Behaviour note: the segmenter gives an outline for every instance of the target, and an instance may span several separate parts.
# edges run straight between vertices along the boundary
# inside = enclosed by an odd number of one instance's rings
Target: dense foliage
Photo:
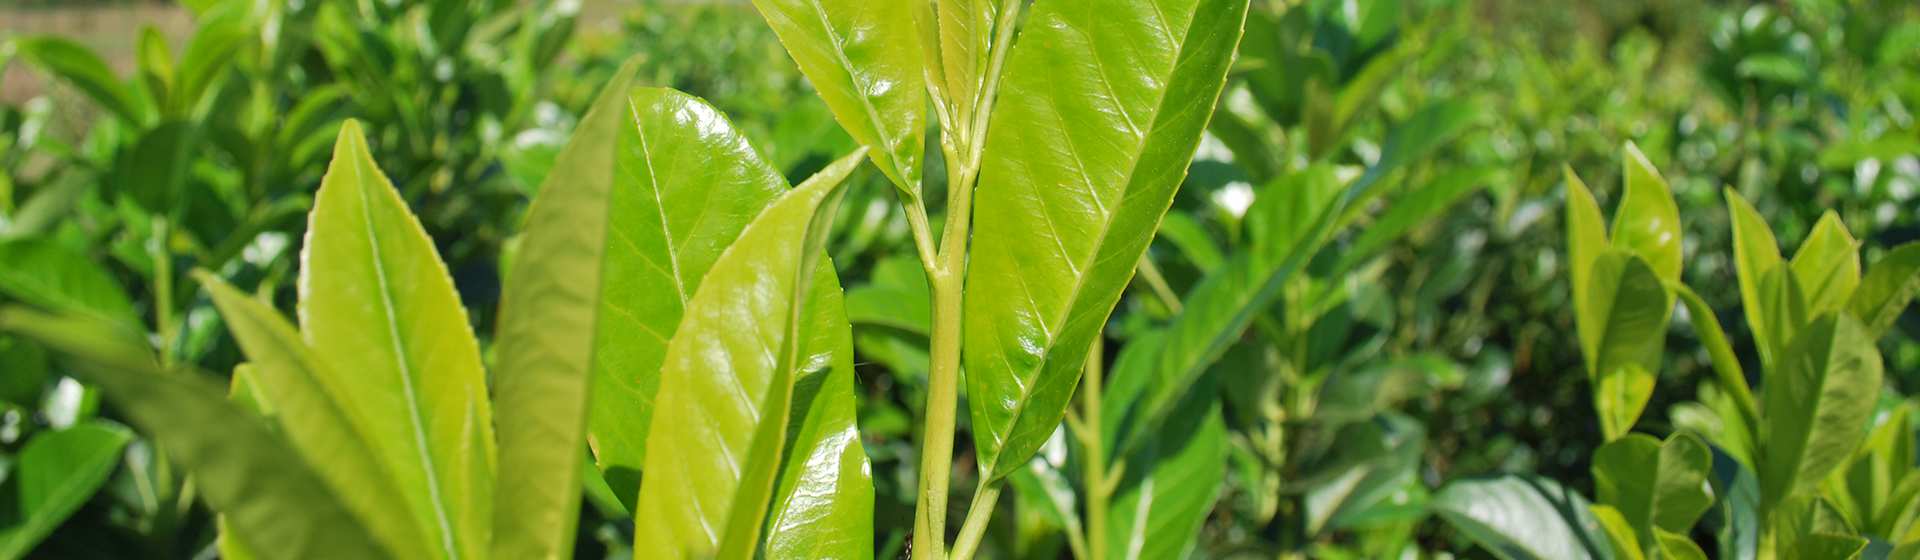
[[[30,557],[1248,558],[1845,558],[1920,557],[1920,473],[1916,468],[1920,261],[1920,6],[1901,0],[1543,3],[1514,0],[1016,0],[645,2],[616,9],[564,1],[409,2],[189,0],[190,37],[143,29],[125,62],[66,37],[0,31],[0,72],[33,73],[46,89],[0,111],[0,559]]]

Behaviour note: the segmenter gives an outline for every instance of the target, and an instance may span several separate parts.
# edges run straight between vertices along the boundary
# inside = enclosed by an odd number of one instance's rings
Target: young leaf
[[[1633,526],[1618,509],[1610,505],[1595,504],[1590,506],[1590,511],[1605,533],[1615,560],[1645,560],[1646,556],[1641,548],[1640,541]]]
[[[89,421],[64,430],[43,432],[32,437],[13,459],[18,470],[10,475],[17,492],[19,518],[16,524],[0,528],[0,558],[22,558],[91,497],[106,480],[119,462],[121,450],[133,435],[120,426],[97,421]]]
[[[1564,171],[1567,201],[1566,207],[1569,271],[1572,299],[1574,304],[1577,332],[1597,332],[1602,326],[1596,323],[1600,317],[1589,309],[1589,290],[1594,262],[1611,247],[1602,212],[1590,190],[1568,166]],[[1581,341],[1583,354],[1589,356],[1597,355],[1598,349],[1589,345],[1588,338],[1582,336]]]
[[[1614,250],[1601,255],[1592,266],[1589,291],[1582,296],[1588,299],[1587,311],[1594,315],[1588,322],[1598,328],[1580,331],[1584,346],[1594,350],[1585,355],[1603,433],[1609,441],[1629,432],[1651,396],[1655,375],[1661,364],[1667,326],[1673,306],[1672,297],[1654,271],[1640,257]]]
[[[871,492],[826,493],[824,500],[779,495],[801,482],[862,490],[866,486],[864,452],[843,428],[789,429],[795,422],[816,425],[814,415],[838,411],[851,386],[835,380],[846,374],[830,372],[850,366],[848,325],[831,264],[821,257],[844,180],[865,154],[856,153],[842,159],[781,198],[754,220],[714,265],[686,308],[687,313],[666,352],[636,517],[635,557],[657,558],[711,557],[742,560],[755,556],[771,503],[775,510],[769,549],[782,548],[783,531],[832,529],[815,536],[832,537],[817,554],[848,555],[870,548]],[[802,465],[804,481],[782,480],[783,460]],[[807,435],[825,436],[823,447],[808,447]],[[807,396],[809,384],[827,380]]]
[[[927,80],[936,94],[935,103],[944,103],[948,112],[956,118],[965,118],[973,114],[975,103],[985,80],[996,24],[1006,0],[919,0],[912,3],[921,5],[916,15],[922,35],[922,50],[927,58]]]
[[[1763,365],[1771,364],[1778,348],[1787,344],[1787,340],[1776,340],[1761,326],[1769,324],[1768,312],[1761,286],[1762,277],[1783,263],[1778,244],[1764,219],[1738,192],[1728,188],[1724,192],[1730,212],[1733,232],[1734,262],[1741,294],[1742,306]]]
[[[1657,543],[1655,529],[1685,534],[1712,504],[1714,498],[1706,483],[1711,468],[1712,455],[1705,443],[1689,434],[1675,434],[1663,442],[1642,434],[1631,434],[1603,445],[1594,453],[1592,470],[1599,502],[1615,507],[1641,542],[1651,545]]]
[[[1702,345],[1707,349],[1718,385],[1734,399],[1741,413],[1743,425],[1755,425],[1759,420],[1758,406],[1739,360],[1710,306],[1692,290],[1683,284],[1669,285],[1688,311],[1689,319]]]
[[[1643,258],[1659,278],[1667,282],[1678,282],[1682,265],[1682,231],[1677,208],[1667,183],[1654,167],[1633,143],[1628,142],[1623,149],[1626,155],[1624,163],[1625,194],[1616,213],[1612,231],[1614,244]]]
[[[1863,439],[1880,390],[1883,367],[1878,351],[1857,320],[1845,315],[1822,315],[1799,333],[1775,369],[1769,370],[1764,387],[1766,419],[1759,474],[1766,511],[1793,495],[1810,490],[1851,456]]]
[[[366,436],[395,480],[416,519],[442,556],[479,557],[491,539],[494,448],[493,423],[477,343],[446,269],[431,239],[374,163],[358,123],[348,120],[341,129],[333,160],[315,198],[302,259],[299,308],[303,333],[315,352],[332,360],[349,414],[374,420]]]
[[[915,198],[921,194],[920,161],[924,147],[926,88],[911,1],[868,2],[859,0],[755,0],[753,2],[840,123],[855,140],[868,147],[874,162],[900,190]]]
[[[1835,213],[1829,210],[1821,218],[1791,260],[1790,266],[1798,282],[1805,292],[1808,314],[1838,312],[1846,308],[1853,291],[1860,281],[1860,264],[1857,251],[1858,245]]]
[[[786,189],[785,179],[757,155],[716,109],[679,91],[648,88],[622,92],[625,103],[605,117],[617,120],[615,173],[612,188],[593,359],[593,394],[588,439],[615,492],[629,505],[637,497],[636,474],[643,465],[662,360],[689,301],[716,260],[758,214]]]
[[[1610,557],[1603,528],[1591,513],[1588,501],[1577,493],[1547,479],[1521,475],[1503,475],[1498,477],[1458,480],[1448,483],[1434,498],[1433,507],[1436,514],[1463,534],[1498,557],[1514,560],[1531,559],[1589,559]]]
[[[1866,327],[1869,338],[1877,340],[1887,332],[1920,291],[1920,242],[1904,244],[1895,248],[1873,265],[1852,295],[1848,308]]]
[[[1061,421],[1092,341],[1104,325],[1177,189],[1218,97],[1248,10],[1247,0],[1159,0],[1125,3],[1054,0],[1037,3],[1012,56],[989,132],[974,214],[991,218],[977,220],[967,279],[965,351],[970,409],[983,477],[1000,478],[1021,467]]]
[[[1704,551],[1683,532],[1673,532],[1662,529],[1655,529],[1655,536],[1656,542],[1662,557],[1668,560],[1705,560],[1709,558]]]
[[[173,461],[193,476],[197,492],[213,510],[221,513],[247,547],[302,558],[375,559],[391,557],[311,468],[260,420],[227,401],[222,390],[191,372],[162,371],[143,347],[143,343],[116,328],[88,318],[46,315],[18,308],[0,310],[0,329],[27,336],[75,358],[73,372],[84,381],[97,385],[141,431],[149,434]]]
[[[622,159],[617,140],[630,114],[626,100],[637,63],[630,60],[619,69],[576,129],[528,211],[520,252],[506,278],[496,339],[495,405],[500,416],[512,419],[498,426],[499,463],[491,551],[495,557],[555,559],[571,557],[578,514],[580,457],[588,426],[589,391],[604,388],[593,382],[592,369],[611,356],[595,354],[609,285],[602,280],[615,266],[603,264],[603,257],[611,252],[609,216],[617,185],[616,162]],[[602,396],[620,394],[609,389]]]
[[[247,387],[257,408],[274,411],[275,422],[297,450],[340,497],[342,501],[390,550],[403,557],[430,558],[439,553],[439,544],[428,540],[409,513],[401,492],[377,458],[374,447],[361,434],[374,432],[371,418],[353,416],[342,403],[342,377],[331,369],[331,364],[313,353],[294,329],[270,305],[244,295],[211,275],[201,273],[200,277],[228,328],[247,355],[251,365],[236,370],[235,388]]]

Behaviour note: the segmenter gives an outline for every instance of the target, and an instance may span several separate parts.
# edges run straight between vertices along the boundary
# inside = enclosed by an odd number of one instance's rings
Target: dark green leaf
[[[19,466],[9,482],[17,487],[18,511],[22,516],[18,524],[0,528],[0,558],[22,558],[92,496],[119,463],[120,451],[133,435],[120,426],[100,422],[87,422],[64,430],[44,432],[32,437],[14,458]]]

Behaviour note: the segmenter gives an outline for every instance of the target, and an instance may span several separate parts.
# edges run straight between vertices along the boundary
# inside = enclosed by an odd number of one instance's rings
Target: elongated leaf
[[[92,496],[113,471],[119,460],[121,450],[132,437],[130,431],[116,425],[91,420],[64,430],[43,432],[30,439],[15,458],[17,471],[9,475],[18,490],[18,511],[22,518],[14,525],[0,528],[0,558],[22,558]]]
[[[1592,514],[1588,500],[1550,480],[1522,475],[1503,475],[1498,477],[1458,480],[1448,483],[1435,497],[1432,505],[1436,514],[1469,538],[1498,557],[1511,560],[1538,559],[1612,559],[1602,527]]]
[[[1587,323],[1599,328],[1580,332],[1585,347],[1594,348],[1586,357],[1590,379],[1594,386],[1594,397],[1604,435],[1610,440],[1623,436],[1630,430],[1651,396],[1655,375],[1661,364],[1667,326],[1674,300],[1653,270],[1639,257],[1615,250],[1604,254],[1593,264],[1588,292],[1580,296],[1588,299],[1587,311],[1595,315]]]
[[[842,431],[822,425],[840,404],[843,374],[832,371],[850,367],[848,326],[831,265],[821,255],[844,179],[865,154],[846,156],[768,207],[717,261],[687,307],[687,314],[668,348],[663,368],[636,516],[635,556],[651,558],[750,558],[757,552],[770,505],[777,511],[768,539],[773,546],[786,530],[819,530],[832,537],[818,555],[852,555],[844,546],[848,541],[870,549],[871,495],[854,492],[779,496],[775,489],[793,489],[800,481],[782,480],[782,460],[803,463],[808,484],[866,488],[864,451]],[[833,443],[808,448],[808,434]],[[801,400],[811,383],[819,383],[810,403]]]
[[[1787,345],[1794,340],[1798,332],[1809,322],[1812,315],[1806,307],[1807,298],[1802,286],[1790,267],[1778,266],[1761,275],[1758,282],[1758,291],[1761,296],[1761,303],[1766,309],[1763,318],[1765,322],[1751,327],[1754,331],[1766,334],[1763,339],[1777,345],[1769,352],[1763,351],[1762,356],[1770,355],[1778,358],[1785,355]],[[1768,372],[1779,365],[1777,361],[1769,365],[1763,364],[1763,372]]]
[[[1755,425],[1759,420],[1758,406],[1739,360],[1710,306],[1689,288],[1682,284],[1674,284],[1669,286],[1688,310],[1689,319],[1702,345],[1707,349],[1719,386],[1735,400],[1740,409],[1744,425]]]
[[[623,110],[605,115],[617,121],[617,154],[606,246],[593,360],[594,395],[588,433],[599,464],[623,502],[638,498],[635,475],[643,465],[662,361],[685,307],[716,260],[758,214],[787,188],[784,177],[762,160],[716,109],[686,94],[664,89],[637,89],[625,94]]]
[[[391,557],[316,473],[264,423],[226,400],[223,390],[189,372],[161,371],[139,341],[130,339],[123,331],[90,319],[68,316],[51,316],[16,308],[0,311],[0,329],[21,334],[76,358],[73,373],[99,387],[141,430],[151,436],[196,481],[196,490],[213,510],[221,513],[247,547],[299,558],[374,559]]]
[[[977,221],[967,280],[965,355],[973,430],[982,468],[988,478],[1002,477],[1023,465],[1060,422],[1091,344],[1104,325],[1178,187],[1218,97],[1247,13],[1247,0],[1158,0],[1115,4],[1090,0],[1051,0],[1036,4],[1011,58],[988,138],[975,211]]]
[[[1112,499],[1106,547],[1114,557],[1130,560],[1186,557],[1220,493],[1227,469],[1227,434],[1212,376],[1202,377],[1201,388],[1187,395],[1167,424],[1159,425],[1151,439],[1123,458],[1126,470]]]
[[[349,415],[370,418],[374,431],[365,435],[404,494],[408,508],[441,555],[458,558],[482,555],[491,537],[494,450],[493,423],[478,348],[467,317],[433,243],[372,159],[358,123],[349,120],[342,126],[332,162],[316,196],[302,259],[299,311],[304,336],[316,353],[332,359]]]
[[[1877,349],[1858,321],[1845,314],[1821,316],[1799,333],[1765,381],[1766,436],[1758,471],[1766,511],[1793,495],[1810,490],[1848,458],[1864,439],[1876,399],[1880,391],[1883,366]]]
[[[1656,529],[1685,534],[1712,504],[1714,498],[1706,483],[1711,468],[1712,456],[1706,444],[1693,435],[1676,434],[1664,442],[1642,434],[1631,434],[1601,446],[1594,454],[1592,470],[1598,500],[1617,509],[1629,526],[1638,541],[1650,546],[1657,543]]]
[[[1624,147],[1625,194],[1616,213],[1611,233],[1616,246],[1644,258],[1660,279],[1678,283],[1682,265],[1682,235],[1678,210],[1666,181],[1633,143],[1629,142]]]
[[[1307,532],[1318,535],[1339,528],[1340,522],[1380,503],[1416,479],[1426,435],[1425,428],[1412,418],[1391,414],[1383,414],[1369,420],[1344,427],[1334,436],[1342,443],[1333,449],[1324,463],[1310,463],[1305,477],[1313,481],[1303,481]]]
[[[1920,242],[1904,244],[1895,248],[1873,265],[1852,295],[1848,308],[1865,326],[1869,337],[1877,340],[1888,331],[1920,291]]]
[[[1458,170],[1439,177],[1430,183],[1416,187],[1401,197],[1380,217],[1362,229],[1357,237],[1342,251],[1340,263],[1333,270],[1341,272],[1352,270],[1415,227],[1443,213],[1465,197],[1486,184],[1493,174],[1494,168],[1482,167]]]
[[[810,305],[819,305],[819,329],[807,344],[832,350],[831,370],[809,372],[795,380],[786,456],[769,515],[764,556],[768,558],[806,558],[819,557],[872,559],[874,493],[869,464],[856,423],[853,353],[849,323],[841,310],[838,281],[826,272],[821,272]]]
[[[51,75],[72,85],[87,95],[103,108],[128,124],[140,124],[145,122],[151,110],[141,103],[129,85],[113,75],[112,71],[99,56],[77,43],[65,38],[48,36],[17,41],[16,46],[22,59],[37,65]]]
[[[1564,169],[1566,188],[1566,217],[1571,298],[1574,304],[1577,332],[1582,333],[1597,332],[1604,327],[1596,322],[1601,318],[1591,308],[1590,290],[1593,264],[1611,247],[1602,213],[1592,193],[1580,178],[1569,167]],[[1583,335],[1580,339],[1583,356],[1598,356],[1598,348],[1591,346],[1590,339]]]
[[[0,242],[0,292],[17,300],[63,313],[84,313],[115,322],[128,328],[138,328],[139,320],[130,299],[107,271],[82,256],[48,239],[24,238]]]
[[[1857,251],[1858,244],[1835,213],[1830,210],[1825,212],[1805,241],[1801,245],[1789,263],[1793,273],[1805,293],[1807,310],[1811,314],[1837,312],[1846,308],[1853,291],[1859,284],[1861,267]]]
[[[249,297],[213,277],[204,274],[199,277],[220,310],[222,318],[251,361],[247,376],[235,375],[236,390],[244,385],[255,408],[274,411],[275,422],[296,450],[337,493],[342,501],[392,552],[405,557],[428,558],[438,553],[438,544],[428,540],[408,511],[400,490],[378,460],[374,448],[362,434],[375,432],[374,419],[352,416],[342,402],[341,376],[333,372],[330,363],[314,354],[296,332],[270,305]]]
[[[1592,514],[1607,536],[1615,560],[1644,560],[1646,556],[1642,549],[1634,528],[1621,511],[1610,505],[1596,504],[1589,506]]]
[[[590,390],[605,399],[620,400],[628,396],[590,375],[602,361],[617,361],[618,353],[596,354],[600,340],[606,340],[607,308],[612,283],[602,283],[619,267],[601,260],[612,251],[610,219],[619,185],[617,162],[623,160],[619,142],[631,114],[627,100],[636,62],[629,61],[618,71],[576,129],[528,212],[526,232],[506,279],[496,340],[495,404],[505,421],[498,427],[499,463],[491,553],[497,557],[556,559],[571,557],[581,483],[574,478],[589,425]],[[645,425],[626,428],[644,432]],[[628,484],[629,495],[638,493]]]
[[[910,3],[921,6],[916,12],[926,64],[927,80],[936,94],[935,103],[944,103],[948,112],[955,118],[968,118],[973,114],[978,96],[984,85],[995,28],[1006,0],[924,0]]]
[[[868,2],[860,0],[757,0],[753,2],[840,123],[854,139],[869,147],[869,156],[900,190],[915,198],[921,194],[920,161],[924,147],[926,80],[911,2]]]
[[[1769,324],[1766,301],[1761,285],[1762,277],[1783,263],[1778,243],[1763,217],[1737,192],[1729,188],[1724,191],[1732,221],[1735,267],[1741,292],[1742,307],[1751,330],[1763,365],[1771,364],[1778,349],[1786,344],[1787,340],[1776,340],[1762,327]]]

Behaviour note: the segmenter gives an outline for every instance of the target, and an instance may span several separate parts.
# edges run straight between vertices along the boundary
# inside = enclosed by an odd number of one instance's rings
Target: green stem
[[[1087,460],[1082,469],[1084,488],[1087,497],[1086,510],[1087,522],[1085,538],[1090,559],[1103,559],[1107,557],[1107,516],[1111,499],[1104,444],[1101,430],[1103,381],[1102,342],[1097,338],[1088,355],[1084,383],[1081,389],[1080,401],[1082,418],[1089,422],[1090,428],[1082,432],[1082,446],[1086,450]]]
[[[962,286],[963,275],[946,267],[950,259],[943,259],[932,278],[934,304],[930,354],[929,391],[922,439],[920,476],[913,544],[914,559],[941,560],[945,551],[945,526],[952,452],[957,410],[957,392],[961,334]]]
[[[987,483],[983,483],[976,493],[955,545],[953,556],[954,560],[970,560],[977,551],[998,500],[1002,484],[998,481]]]
[[[163,216],[153,218],[152,233],[154,240],[152,257],[154,261],[155,329],[160,337],[162,366],[172,366],[175,340],[173,313],[173,271],[170,244],[171,229],[168,219]]]

